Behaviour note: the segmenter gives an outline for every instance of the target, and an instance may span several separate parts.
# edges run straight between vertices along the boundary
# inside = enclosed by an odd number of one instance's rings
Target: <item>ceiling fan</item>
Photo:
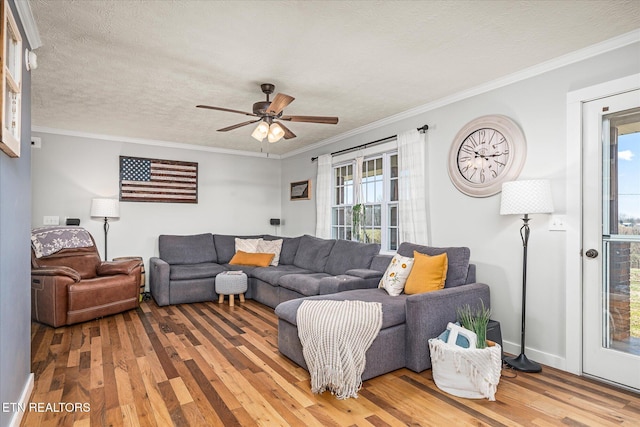
[[[277,142],[282,138],[287,139],[296,138],[295,134],[282,123],[282,121],[315,123],[328,124],[337,124],[339,119],[336,117],[314,116],[303,116],[283,115],[283,111],[295,98],[285,94],[277,93],[271,102],[269,98],[275,89],[275,85],[269,83],[261,84],[261,90],[266,96],[266,101],[259,101],[253,104],[253,113],[220,107],[201,105],[197,105],[196,108],[202,108],[237,113],[253,117],[257,117],[257,119],[240,123],[217,130],[224,133],[253,123],[260,122],[253,132],[251,136],[259,141],[263,141],[265,137],[271,142]]]

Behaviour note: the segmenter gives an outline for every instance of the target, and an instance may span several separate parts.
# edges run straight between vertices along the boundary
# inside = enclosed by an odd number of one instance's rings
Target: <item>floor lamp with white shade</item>
[[[523,226],[519,229],[523,245],[522,303],[521,338],[521,348],[520,355],[510,358],[505,358],[505,363],[517,370],[525,372],[540,372],[542,369],[540,365],[528,359],[525,354],[525,335],[526,301],[527,252],[530,231],[529,226],[529,214],[549,213],[553,212],[553,207],[550,184],[549,180],[523,180],[503,183],[502,190],[500,215],[509,215],[514,214],[523,215]]]
[[[93,217],[104,218],[104,260],[108,261],[107,252],[107,236],[109,228],[109,219],[119,219],[119,200],[106,198],[94,198],[92,200],[90,216]]]

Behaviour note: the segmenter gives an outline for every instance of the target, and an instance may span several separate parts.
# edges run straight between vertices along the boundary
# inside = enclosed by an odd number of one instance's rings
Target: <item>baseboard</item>
[[[29,402],[32,392],[34,388],[34,374],[30,373],[27,380],[20,397],[19,402],[17,402],[19,407],[26,408],[29,406]],[[15,411],[9,423],[9,427],[19,427],[23,418],[25,411],[19,410]]]
[[[527,347],[525,352],[528,358],[538,363],[562,370],[566,370],[566,359],[562,357]],[[503,348],[504,352],[516,355],[520,354],[520,344],[506,341],[503,341]]]

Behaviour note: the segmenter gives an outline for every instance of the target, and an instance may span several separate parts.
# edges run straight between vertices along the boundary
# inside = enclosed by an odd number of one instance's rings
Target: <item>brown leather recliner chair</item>
[[[89,247],[63,249],[50,255],[37,258],[32,248],[31,294],[32,298],[32,319],[54,327],[73,324],[133,309],[139,306],[139,288],[141,277],[141,262],[137,260],[102,262],[92,237],[93,246]]]

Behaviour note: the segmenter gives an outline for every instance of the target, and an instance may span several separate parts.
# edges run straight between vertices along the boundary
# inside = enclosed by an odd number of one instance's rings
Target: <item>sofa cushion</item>
[[[258,252],[257,247],[258,249],[258,245],[262,240],[262,238],[250,239],[235,238],[235,252],[241,251],[249,253],[253,253]]]
[[[283,241],[280,256],[279,264],[294,264],[294,261],[301,237],[281,237],[269,235],[264,235],[262,239],[269,241],[282,239]]]
[[[236,238],[247,239],[258,239],[262,236],[239,236],[229,235],[213,234],[213,240],[215,245],[215,249],[217,254],[217,259],[218,263],[223,264],[228,263],[236,252],[235,241]]]
[[[352,276],[363,279],[375,279],[375,278],[379,279],[383,276],[383,272],[375,270],[369,269],[350,269],[345,272],[345,275]]]
[[[296,317],[298,308],[303,301],[308,299],[313,300],[358,300],[368,302],[379,302],[382,304],[383,320],[381,329],[385,329],[393,326],[402,324],[406,322],[405,303],[407,296],[403,295],[396,297],[389,296],[385,290],[381,289],[359,289],[326,295],[320,295],[296,299],[284,302],[278,305],[275,310],[276,315],[280,318],[294,325],[297,325]]]
[[[390,296],[398,296],[403,292],[404,287],[413,267],[414,262],[414,258],[402,256],[403,255],[395,254],[379,283],[379,288],[385,289]]]
[[[234,265],[245,265],[250,266],[265,267],[269,266],[275,255],[271,253],[250,253],[238,250],[229,262],[229,264]]]
[[[175,264],[170,266],[170,280],[185,280],[189,279],[212,278],[218,274],[226,270],[226,268],[216,263],[199,263],[197,264]]]
[[[380,254],[374,256],[370,268],[371,270],[375,270],[384,273],[386,270],[393,257],[392,255]]]
[[[257,252],[264,253],[270,253],[274,254],[274,256],[270,264],[270,265],[274,266],[278,266],[280,258],[280,254],[282,250],[283,239],[267,240],[261,239],[257,246]]]
[[[278,286],[278,281],[282,276],[290,274],[301,274],[312,273],[312,271],[300,268],[293,265],[282,265],[282,264],[276,267],[271,266],[267,267],[260,267],[254,268],[251,272],[251,276],[260,280],[273,286]]]
[[[367,244],[353,241],[339,239],[335,243],[329,255],[324,271],[332,275],[344,274],[347,270],[354,269],[368,269],[374,256],[378,254],[380,250],[380,244],[374,243]]]
[[[304,235],[301,238],[294,260],[294,265],[298,267],[316,272],[323,272],[330,253],[336,241],[333,240],[317,238],[309,235]]]
[[[425,246],[404,242],[399,247],[397,253],[403,256],[412,257],[414,250],[421,253],[433,256],[443,253],[447,253],[448,265],[447,277],[445,283],[445,288],[463,285],[467,282],[467,276],[469,268],[470,253],[470,249],[466,247],[448,247],[442,248]]]
[[[279,278],[278,285],[284,288],[292,290],[306,296],[311,296],[320,294],[321,279],[328,277],[332,277],[328,274],[324,273],[310,273],[308,274],[288,274]]]
[[[177,235],[159,235],[159,257],[163,260],[170,264],[194,264],[212,262],[217,262],[217,254],[212,235],[211,233],[181,236]]]
[[[448,264],[447,259],[447,254],[443,253],[435,256],[431,256],[414,251],[414,263],[409,276],[405,285],[404,292],[407,294],[415,294],[429,292],[439,290],[443,288],[447,275]]]

